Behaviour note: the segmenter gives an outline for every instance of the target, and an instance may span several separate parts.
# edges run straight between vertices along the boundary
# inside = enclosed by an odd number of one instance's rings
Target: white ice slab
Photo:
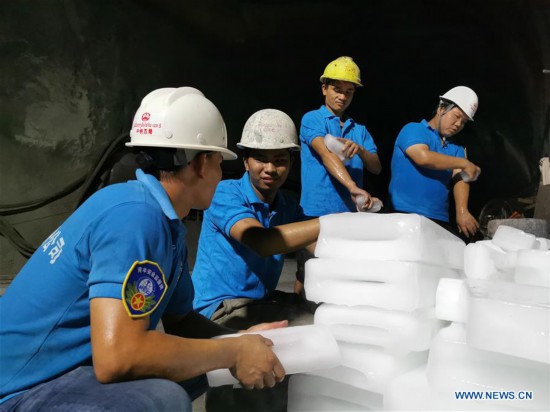
[[[304,374],[298,374],[291,377],[289,381],[287,411],[349,411],[380,410],[382,407],[382,395],[353,387],[328,378]]]
[[[550,286],[550,250],[520,250],[518,253],[517,264],[515,268],[514,279],[518,283],[549,288]]]
[[[473,279],[490,279],[512,280],[516,264],[517,256],[517,252],[506,251],[496,245],[491,241],[479,241],[477,242],[468,244],[465,248],[464,253],[464,271],[467,277]]]
[[[541,362],[550,363],[550,288],[518,284],[510,282],[498,281],[468,280],[468,317],[467,321],[468,335],[468,344],[479,349],[501,353]]]
[[[502,406],[498,404],[494,404],[490,402],[482,402],[475,400],[457,400],[454,395],[454,391],[439,392],[430,386],[426,377],[426,365],[423,365],[411,371],[401,375],[390,381],[383,396],[384,410],[397,410],[402,411],[413,410],[428,411],[432,410],[437,411],[444,410],[459,411],[482,410],[480,411],[497,410],[502,410]],[[508,410],[515,410],[513,407]]]
[[[435,317],[441,320],[460,322],[466,322],[468,313],[468,293],[464,279],[458,279],[442,278],[439,282],[436,294]]]
[[[381,309],[368,306],[348,306],[328,304],[323,304],[315,311],[314,324],[327,325],[338,342],[368,344],[381,347],[388,353],[403,355],[412,351],[416,352],[428,350],[432,338],[445,323],[434,318],[434,308],[427,308],[411,312]]]
[[[497,229],[492,239],[493,243],[506,251],[515,251],[525,249],[533,249],[536,245],[536,236],[510,226],[500,225]]]
[[[334,258],[358,260],[393,260],[423,262],[458,269],[463,269],[463,258],[464,242],[432,221],[416,214],[392,214],[342,213],[324,216],[320,218],[320,232],[316,248],[315,255],[322,258]]]
[[[341,361],[339,347],[329,328],[321,325],[306,325],[262,331],[248,334],[259,334],[274,341],[273,350],[285,369],[287,375],[329,368],[339,365]],[[231,384],[236,385],[240,383],[231,375],[228,369],[218,369],[207,373],[208,382],[211,387]],[[226,338],[238,336],[243,334],[222,335],[216,338]]]
[[[537,241],[534,247],[534,249],[543,250],[549,250],[550,248],[550,239],[542,238],[536,238]]]
[[[377,393],[383,393],[388,382],[396,376],[414,368],[425,362],[427,357],[427,352],[412,352],[403,356],[394,356],[383,351],[383,349],[368,345],[345,343],[339,343],[341,355],[341,365],[348,368],[355,369],[367,377],[365,384],[366,385],[360,388]]]
[[[418,262],[390,261],[375,260],[363,261],[335,258],[319,258],[307,260],[305,268],[305,291],[309,300],[343,305],[367,305],[381,308],[411,311],[421,308],[433,306],[435,302],[435,293],[439,279],[443,277],[457,278],[463,275],[461,271]]]
[[[514,392],[515,396],[519,396],[519,391],[533,393],[533,399],[529,400],[487,400],[485,403],[520,409],[546,409],[550,404],[549,390],[550,386],[550,365],[488,351],[476,349],[467,344],[467,332],[465,326],[459,323],[453,323],[449,327],[442,329],[433,341],[426,370],[428,382],[433,390],[452,395],[455,391]]]

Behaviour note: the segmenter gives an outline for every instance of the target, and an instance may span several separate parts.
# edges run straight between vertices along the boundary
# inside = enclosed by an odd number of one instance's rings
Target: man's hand
[[[364,198],[364,203],[362,207],[363,211],[371,208],[373,204],[375,198],[371,197],[369,193],[364,190],[356,186],[350,190],[350,194],[352,199],[355,204],[357,204],[357,198],[361,196]]]
[[[470,161],[467,161],[467,165],[466,166],[463,170],[467,175],[468,176],[468,180],[472,181],[476,180],[480,173],[481,173],[481,169]]]
[[[288,327],[288,320],[284,320],[280,321],[265,323],[258,324],[251,327],[244,331],[240,331],[240,333],[247,332],[257,332],[274,329],[283,328]]]
[[[230,369],[233,376],[240,381],[244,388],[249,389],[261,389],[265,387],[273,387],[277,382],[281,382],[285,376],[285,371],[281,363],[272,350],[273,342],[269,339],[263,337],[259,335],[243,335],[238,337],[239,345],[236,363],[234,367]]]
[[[456,220],[459,232],[463,233],[467,237],[473,236],[477,231],[479,229],[479,225],[477,221],[470,213],[467,209],[463,210],[457,211]]]
[[[350,159],[358,153],[361,148],[361,146],[351,140],[343,138],[337,138],[337,140],[338,140],[344,144],[344,145],[341,150],[341,153],[345,158]]]

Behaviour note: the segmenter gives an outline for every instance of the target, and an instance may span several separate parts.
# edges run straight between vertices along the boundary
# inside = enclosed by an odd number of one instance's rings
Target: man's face
[[[440,131],[441,135],[445,137],[450,137],[456,134],[461,131],[468,120],[468,118],[464,112],[458,107],[452,107],[454,108],[443,115],[443,109],[439,108],[441,118]]]
[[[322,86],[322,90],[325,97],[325,104],[334,115],[341,116],[351,103],[352,101],[355,90],[355,86],[353,83],[345,81],[336,81],[330,85],[324,84]]]
[[[209,207],[213,197],[216,188],[221,179],[222,175],[221,163],[223,159],[221,153],[217,152],[212,152],[214,153],[202,154],[200,155],[205,157],[205,165],[204,184],[202,187],[203,199],[203,203],[207,205],[202,208],[205,209]]]
[[[288,149],[275,149],[271,150],[251,149],[248,158],[244,158],[244,165],[249,174],[251,183],[260,194],[275,194],[286,180],[290,171],[291,163],[291,156]]]

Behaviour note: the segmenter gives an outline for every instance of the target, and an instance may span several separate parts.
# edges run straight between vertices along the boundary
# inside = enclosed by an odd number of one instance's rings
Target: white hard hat
[[[473,121],[473,118],[477,110],[478,106],[478,98],[476,93],[471,89],[465,86],[458,86],[451,89],[441,96],[440,95],[440,99],[454,103],[457,106],[468,116],[469,120]]]
[[[152,91],[142,101],[140,106],[135,115],[130,133],[131,141],[125,144],[130,147],[151,147],[185,149],[188,159],[192,159],[194,154],[203,151],[213,151],[220,152],[224,159],[236,159],[238,155],[227,149],[227,133],[224,121],[216,106],[198,90],[191,87],[181,87],[179,88],[163,88]]]
[[[245,148],[258,149],[281,149],[300,150],[300,146],[298,142],[297,132],[294,123],[290,117],[282,111],[274,109],[263,109],[253,114],[247,121],[243,129],[241,140],[236,146],[241,149]]]

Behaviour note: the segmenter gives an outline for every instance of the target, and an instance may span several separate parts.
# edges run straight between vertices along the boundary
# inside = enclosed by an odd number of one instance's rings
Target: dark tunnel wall
[[[0,172],[2,177],[0,209],[46,197],[84,176],[110,141],[129,130],[131,119],[143,95],[158,87],[190,85],[199,88],[220,108],[228,126],[230,146],[234,148],[246,119],[257,109],[272,107],[288,112],[298,127],[302,114],[323,104],[318,79],[328,61],[342,55],[351,55],[361,67],[365,87],[358,91],[349,112],[358,121],[366,124],[378,145],[384,168],[382,176],[367,176],[368,189],[382,197],[386,195],[393,142],[403,124],[430,116],[437,103],[437,96],[456,85],[470,85],[479,95],[480,107],[474,123],[457,136],[458,143],[467,145],[470,158],[482,167],[482,177],[472,188],[471,202],[473,215],[477,215],[482,205],[492,198],[533,195],[538,183],[538,159],[550,150],[550,74],[543,75],[543,69],[550,69],[550,0],[495,0],[458,2],[395,0],[381,2],[361,1],[233,1],[122,0],[117,2],[74,0],[5,0],[0,3]],[[36,246],[74,209],[76,193],[31,212],[3,215],[4,219]],[[15,271],[25,261],[1,238],[3,271]],[[243,170],[240,162],[225,162],[225,177],[237,176]],[[299,189],[299,164],[287,186]]]

